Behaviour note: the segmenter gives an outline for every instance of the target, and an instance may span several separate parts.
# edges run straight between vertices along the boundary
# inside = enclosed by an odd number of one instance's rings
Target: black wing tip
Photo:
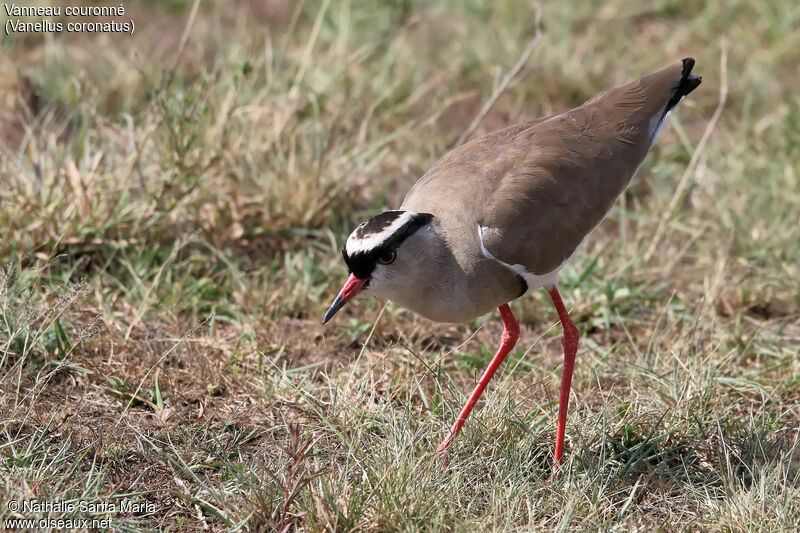
[[[690,57],[682,59],[683,68],[682,73],[682,77],[687,77],[690,73],[695,64],[695,59]]]
[[[701,84],[702,80],[700,76],[690,73],[695,64],[694,58],[689,57],[682,60],[683,68],[682,66],[681,78],[670,101],[669,101],[665,112],[669,111],[673,108],[680,102],[682,98],[689,94]]]
[[[691,73],[691,72],[695,64],[694,58],[689,57],[682,60],[683,68],[680,82],[678,87],[677,94],[679,98],[689,94],[701,84],[702,80],[700,76]]]

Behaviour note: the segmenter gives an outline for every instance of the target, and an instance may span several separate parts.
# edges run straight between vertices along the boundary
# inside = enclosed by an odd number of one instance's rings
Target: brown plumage
[[[557,290],[558,272],[608,212],[637,171],[672,109],[701,82],[691,71],[695,61],[689,58],[621,87],[608,90],[573,110],[512,126],[467,143],[445,155],[411,188],[399,210],[382,213],[359,226],[349,237],[342,254],[352,274],[322,320],[326,323],[345,303],[360,293],[386,298],[436,321],[466,321],[498,307],[505,326],[501,345],[438,451],[444,454],[499,365],[514,346],[520,330],[507,303],[536,287],[547,287],[564,328],[564,360],[555,451],[556,466],[562,460],[567,409],[572,372],[578,341],[578,331],[572,322]]]
[[[428,213],[449,220],[457,220],[458,227],[484,227],[484,245],[493,256],[506,263],[522,265],[530,272],[541,276],[554,271],[567,259],[605,216],[632,178],[651,146],[654,121],[667,112],[667,105],[681,82],[684,63],[680,62],[626,85],[606,91],[579,107],[551,117],[537,119],[501,130],[465,144],[447,154],[414,185],[400,208]]]

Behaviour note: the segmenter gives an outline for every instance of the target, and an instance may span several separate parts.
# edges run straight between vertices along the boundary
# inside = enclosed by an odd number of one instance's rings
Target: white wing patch
[[[483,237],[483,229],[478,223],[478,232],[481,249],[484,256],[499,263],[522,277],[526,281],[529,290],[541,287],[549,287],[557,285],[559,271],[569,258],[568,258],[552,272],[540,275],[529,272],[523,265],[519,264],[512,265],[501,260],[492,255],[487,249],[484,244]]]
[[[662,116],[657,118],[654,117],[651,122],[650,129],[650,138],[651,144],[655,138],[661,130],[669,118],[673,110],[682,102],[685,97],[685,94],[673,107]]]
[[[413,211],[405,211],[390,224],[379,232],[370,234],[363,238],[356,237],[356,234],[367,222],[362,223],[351,233],[346,242],[345,249],[348,255],[352,255],[356,253],[365,252],[378,248],[381,245],[399,229],[411,220],[417,213]]]

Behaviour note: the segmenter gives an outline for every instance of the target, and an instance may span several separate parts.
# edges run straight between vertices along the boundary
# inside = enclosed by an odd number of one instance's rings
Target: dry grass
[[[630,190],[562,275],[562,293],[582,334],[567,432],[568,460],[563,478],[548,482],[561,360],[560,330],[544,293],[511,304],[522,324],[522,338],[454,445],[447,468],[432,462],[432,452],[495,347],[502,326],[495,315],[468,325],[433,324],[393,306],[367,300],[348,307],[324,330],[318,322],[346,274],[337,251],[352,226],[369,213],[398,204],[408,187],[459,138],[535,34],[534,10],[528,2],[335,1],[202,3],[192,19],[190,1],[125,3],[137,29],[134,36],[5,36],[0,91],[0,226],[0,519],[24,516],[9,510],[8,501],[28,499],[153,502],[156,513],[113,513],[113,525],[121,529],[370,530],[629,529],[763,531],[800,526],[800,278],[798,229],[800,133],[798,8],[791,2],[716,4],[690,1],[555,3],[542,7],[543,37],[526,66],[487,114],[479,132],[574,106],[600,90],[692,54],[705,81],[672,119]],[[720,99],[720,55],[727,45],[728,96],[705,146],[699,142]],[[685,190],[676,189],[688,165]]]

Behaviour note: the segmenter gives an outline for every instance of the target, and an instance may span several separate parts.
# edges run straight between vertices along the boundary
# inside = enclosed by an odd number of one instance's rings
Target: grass
[[[800,280],[797,206],[800,202],[800,103],[797,98],[800,10],[791,2],[699,2],[687,1],[554,3],[542,8],[542,38],[523,70],[487,113],[479,133],[573,106],[602,90],[692,54],[705,81],[666,126],[630,190],[562,273],[561,292],[582,334],[567,430],[568,461],[562,478],[549,481],[561,360],[560,327],[544,292],[512,302],[523,336],[453,445],[447,467],[433,462],[433,452],[498,341],[501,325],[496,315],[464,325],[434,324],[390,304],[366,300],[347,307],[324,329],[319,319],[347,275],[338,252],[352,226],[370,214],[399,204],[406,190],[464,131],[536,33],[534,9],[528,2],[414,1],[199,2],[176,2],[126,2],[126,14],[136,22],[135,36],[73,34],[3,36],[0,122],[0,461],[0,518],[104,517],[120,530],[622,530],[636,529],[754,531],[792,529],[800,525]],[[155,511],[17,513],[8,504],[25,499],[152,504]],[[708,125],[721,100],[722,70],[727,69],[727,94],[717,124]]]

